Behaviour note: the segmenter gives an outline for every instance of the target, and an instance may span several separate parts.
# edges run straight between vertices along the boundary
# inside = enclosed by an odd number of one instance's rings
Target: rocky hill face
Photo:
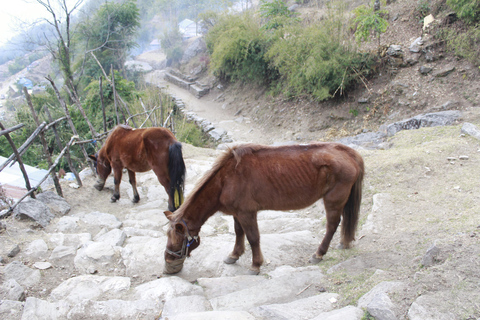
[[[303,141],[338,139],[343,136],[350,136],[361,132],[376,131],[382,125],[427,113],[448,110],[467,110],[478,106],[480,102],[480,68],[454,56],[440,39],[434,37],[438,25],[453,27],[459,27],[454,25],[448,10],[440,10],[441,2],[430,3],[433,20],[425,26],[419,15],[419,3],[415,1],[387,1],[387,5],[383,7],[388,13],[387,19],[389,23],[388,29],[380,38],[380,44],[375,40],[362,44],[361,50],[381,52],[382,67],[376,77],[369,79],[358,85],[357,89],[338,99],[321,103],[302,100],[288,100],[281,96],[275,97],[267,96],[267,88],[259,88],[247,84],[231,86],[219,85],[209,74],[200,56],[199,45],[194,41],[186,51],[188,56],[178,68],[184,75],[195,77],[196,82],[210,89],[211,100],[219,102],[238,116],[245,116],[252,120],[258,129],[263,129],[267,133],[273,131],[286,140]],[[311,21],[322,18],[325,12],[323,3],[312,1],[305,4],[294,6],[294,10],[301,14],[302,19]],[[347,2],[352,9],[360,3],[352,1]]]

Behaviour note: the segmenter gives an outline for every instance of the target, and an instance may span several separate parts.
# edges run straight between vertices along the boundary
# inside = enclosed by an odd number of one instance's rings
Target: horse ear
[[[177,232],[183,234],[181,233],[185,233],[185,228],[184,224],[180,223],[176,223],[175,226],[175,228]]]
[[[164,213],[167,219],[171,221],[173,221],[172,218],[173,213],[169,211],[164,211]]]

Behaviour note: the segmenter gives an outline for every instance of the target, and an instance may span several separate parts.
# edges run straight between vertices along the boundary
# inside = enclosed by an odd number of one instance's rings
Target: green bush
[[[173,64],[178,63],[181,59],[183,54],[182,41],[182,36],[177,27],[169,30],[164,30],[163,34],[161,38],[161,45],[166,55],[168,60]]]
[[[447,0],[447,5],[451,7],[456,13],[458,17],[464,21],[469,24],[473,24],[480,21],[480,0]]]
[[[246,13],[241,15],[227,16],[223,16],[215,25],[206,36],[206,42],[211,54],[210,67],[214,75],[218,76],[221,80],[232,81],[267,83],[276,78],[276,71],[269,66],[264,56],[267,49],[267,39],[257,19],[252,15]]]
[[[355,17],[353,21],[356,26],[355,37],[358,42],[363,41],[367,41],[370,36],[372,32],[378,38],[378,42],[380,45],[380,35],[385,32],[389,24],[383,17],[386,13],[386,11],[382,10],[375,11],[373,5],[371,6],[361,5],[354,10],[354,15]]]
[[[441,28],[437,36],[446,41],[447,50],[454,53],[457,57],[466,59],[468,61],[478,66],[480,65],[480,27],[473,27],[468,29],[464,32],[458,32],[458,30],[447,28]]]
[[[24,69],[28,65],[28,61],[23,57],[17,57],[19,58],[15,58],[14,62],[9,64],[8,65],[8,70],[11,75],[13,75]]]
[[[335,31],[323,23],[306,28],[296,27],[288,30],[288,36],[277,40],[269,50],[267,55],[274,66],[278,69],[281,76],[284,88],[284,93],[292,97],[311,95],[315,99],[320,101],[328,99],[336,95],[341,95],[344,91],[349,89],[359,80],[359,76],[369,75],[374,60],[367,54],[358,53],[353,47],[341,41],[336,36],[332,36]]]
[[[430,1],[428,0],[419,0],[417,4],[417,6],[414,11],[414,17],[420,21],[423,21],[424,17],[425,17],[429,14],[431,10],[430,5]]]
[[[261,17],[265,19],[265,23],[262,27],[267,30],[273,29],[277,29],[289,24],[295,23],[300,21],[296,16],[299,14],[291,11],[290,11],[283,0],[275,0],[268,2],[265,0],[261,0],[260,9],[260,13]]]

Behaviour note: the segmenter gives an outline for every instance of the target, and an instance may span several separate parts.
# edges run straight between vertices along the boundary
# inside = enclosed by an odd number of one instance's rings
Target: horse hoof
[[[224,262],[224,263],[228,264],[232,264],[237,263],[235,262],[239,259],[230,258],[232,257],[229,256],[227,257],[223,260]]]
[[[317,257],[316,253],[315,255],[314,253],[310,259],[309,258],[309,263],[314,264],[316,264],[322,261],[323,259],[323,257]]]
[[[134,203],[138,203],[140,199],[139,197],[135,197],[132,201]]]
[[[96,189],[99,191],[102,191],[104,186],[103,184],[97,183],[99,184],[95,184],[94,187]]]
[[[336,247],[336,249],[349,249],[350,247],[350,245],[346,245],[342,243],[339,243]]]
[[[260,272],[259,268],[258,270],[253,269],[249,269],[248,271],[248,275],[258,275]]]
[[[109,200],[111,200],[111,203],[115,203],[117,200],[117,198],[113,197]]]

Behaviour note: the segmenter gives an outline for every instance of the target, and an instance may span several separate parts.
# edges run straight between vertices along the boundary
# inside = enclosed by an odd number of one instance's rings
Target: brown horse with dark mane
[[[262,210],[292,210],[304,208],[323,198],[326,212],[326,233],[315,254],[311,257],[310,262],[318,263],[327,252],[334,233],[342,219],[342,234],[341,243],[344,248],[348,248],[354,239],[362,195],[362,183],[364,175],[364,163],[360,154],[353,149],[338,143],[316,143],[304,145],[292,145],[275,147],[249,144],[234,147],[219,157],[211,170],[207,173],[181,206],[175,213],[164,212],[170,223],[167,233],[168,238],[165,253],[165,273],[177,273],[182,269],[185,258],[200,244],[199,231],[210,216],[219,211],[233,216],[236,239],[233,250],[224,261],[228,264],[235,263],[245,251],[245,235],[252,249],[252,262],[250,273],[259,274],[263,259],[260,244],[260,235],[257,223],[257,211]]]
[[[118,125],[109,135],[104,145],[95,156],[89,156],[95,163],[96,170],[99,178],[94,187],[100,191],[103,189],[106,180],[113,168],[115,190],[110,201],[115,202],[120,198],[119,186],[122,178],[122,170],[126,167],[129,177],[129,181],[133,189],[134,196],[133,203],[139,202],[140,198],[136,186],[136,172],[154,171],[160,183],[165,189],[169,196],[168,209],[172,211],[176,210],[183,201],[184,184],[186,168],[183,158],[181,144],[169,130],[165,128],[156,127],[141,129],[134,129],[125,125]]]

